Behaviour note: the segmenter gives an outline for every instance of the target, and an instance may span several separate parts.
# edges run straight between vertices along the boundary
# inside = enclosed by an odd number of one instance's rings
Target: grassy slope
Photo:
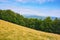
[[[8,22],[1,20],[0,21],[0,40],[60,40],[60,35],[50,33],[46,33],[44,32],[38,31],[31,29],[21,26]]]

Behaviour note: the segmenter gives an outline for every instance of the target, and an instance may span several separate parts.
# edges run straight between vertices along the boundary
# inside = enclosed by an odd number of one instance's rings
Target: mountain
[[[51,33],[41,32],[43,31],[37,31],[29,28],[23,27],[25,26],[20,26],[16,24],[11,23],[3,20],[0,20],[0,40],[60,40],[60,35]]]
[[[46,17],[47,16],[43,16],[33,15],[23,15],[24,17],[29,18],[34,18],[41,19],[45,19]],[[51,17],[51,18],[53,21],[56,17]],[[60,18],[60,17],[58,17],[56,18]]]
[[[41,19],[45,19],[45,17],[43,16],[31,15],[23,15],[24,17],[29,18],[34,18]]]

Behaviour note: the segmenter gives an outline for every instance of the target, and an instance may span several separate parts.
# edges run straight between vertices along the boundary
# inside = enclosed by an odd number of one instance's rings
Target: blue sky
[[[0,9],[10,9],[14,11],[23,15],[32,15],[45,16],[51,16],[60,17],[60,0],[0,0]]]

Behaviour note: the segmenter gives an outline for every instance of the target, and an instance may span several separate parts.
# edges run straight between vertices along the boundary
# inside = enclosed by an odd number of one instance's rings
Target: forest
[[[14,12],[11,10],[0,10],[0,18],[1,20],[5,20],[16,24],[30,28],[41,31],[53,33],[58,34],[60,34],[60,19],[56,17],[53,21],[51,18],[52,17],[46,17],[44,20],[35,18],[26,18],[22,15],[18,13]]]

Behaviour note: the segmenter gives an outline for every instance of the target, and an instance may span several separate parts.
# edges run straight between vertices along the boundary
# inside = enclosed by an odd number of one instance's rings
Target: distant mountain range
[[[43,16],[31,15],[23,15],[24,17],[29,18],[34,18],[41,19],[45,19],[46,17],[47,16]],[[56,17],[51,17],[52,20],[56,18]],[[57,18],[58,18],[59,17],[57,17]]]
[[[24,15],[24,17],[29,18],[34,18],[41,19],[45,19],[45,17],[43,16],[31,15]]]

